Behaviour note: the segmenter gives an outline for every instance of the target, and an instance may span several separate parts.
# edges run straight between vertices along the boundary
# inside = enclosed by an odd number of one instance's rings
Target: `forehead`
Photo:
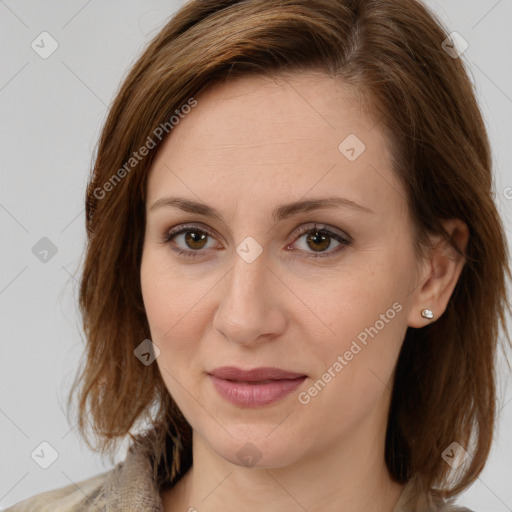
[[[153,163],[148,180],[147,203],[153,202],[164,194],[177,192],[198,198],[206,198],[214,194],[230,201],[243,200],[261,205],[297,199],[309,194],[316,196],[337,193],[362,204],[396,201],[403,194],[391,168],[391,161],[387,142],[372,117],[364,112],[360,103],[341,82],[322,74],[283,75],[278,80],[260,76],[249,76],[216,84],[197,97],[197,105],[175,126],[162,144]]]

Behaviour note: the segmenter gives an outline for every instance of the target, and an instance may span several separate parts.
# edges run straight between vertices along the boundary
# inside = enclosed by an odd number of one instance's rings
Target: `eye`
[[[202,229],[197,226],[198,225],[183,225],[173,229],[166,233],[162,241],[164,243],[171,245],[171,249],[181,255],[189,257],[194,257],[198,255],[205,246],[206,248],[208,237],[213,238],[213,235],[208,230]],[[174,239],[178,239],[182,236],[185,247],[188,247],[193,250],[184,249],[175,243]]]
[[[297,229],[294,234],[300,240],[306,235],[307,235],[304,241],[303,249],[307,258],[328,257],[338,253],[351,244],[352,242],[348,236],[338,233],[326,228],[324,224],[321,228],[316,223],[312,226],[302,226]],[[339,244],[332,250],[326,251],[332,244],[333,238]],[[315,249],[312,253],[307,250],[308,249]]]
[[[299,238],[299,240],[305,236],[302,252],[311,253],[305,257],[311,258],[324,257],[330,256],[339,252],[352,243],[350,237],[323,227],[314,224],[300,227],[294,232],[294,236]],[[196,225],[191,224],[179,226],[171,230],[165,234],[161,242],[170,245],[172,250],[186,257],[197,257],[202,251],[202,249],[208,249],[208,238],[214,237],[211,232]],[[333,239],[339,244],[333,250],[326,251],[332,244]],[[181,238],[182,242],[180,246],[176,241]],[[288,245],[285,249],[290,250],[291,245]],[[307,249],[313,249],[312,252]]]

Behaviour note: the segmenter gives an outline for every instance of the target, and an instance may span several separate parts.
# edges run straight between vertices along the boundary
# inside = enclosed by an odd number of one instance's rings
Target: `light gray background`
[[[78,272],[85,243],[83,199],[87,177],[105,113],[124,75],[143,47],[183,2],[155,0],[77,1],[0,0],[0,108],[1,140],[0,221],[3,249],[0,253],[0,305],[2,332],[0,367],[0,507],[6,507],[36,493],[74,483],[112,468],[78,440],[73,424],[67,424],[64,409],[65,399],[83,349],[80,322],[76,305]],[[496,197],[510,240],[512,197],[511,151],[512,81],[511,53],[512,45],[512,0],[447,0],[427,2],[441,17],[450,31],[458,31],[470,44],[463,58],[469,65],[490,134],[495,157]],[[512,387],[502,368],[499,392],[501,412],[493,452],[480,478],[458,501],[478,512],[512,511]],[[45,440],[58,451],[58,459],[45,471],[35,463],[30,454]],[[30,46],[43,30],[49,32],[60,47],[47,59],[42,59]],[[59,250],[44,264],[32,253],[32,248],[42,237],[48,237]],[[116,461],[124,459],[126,445],[119,451]]]

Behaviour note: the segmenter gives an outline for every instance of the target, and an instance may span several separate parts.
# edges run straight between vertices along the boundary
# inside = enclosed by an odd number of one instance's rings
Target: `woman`
[[[87,359],[69,397],[78,396],[79,427],[86,440],[89,420],[97,440],[91,447],[106,453],[129,434],[133,442],[124,462],[88,480],[32,497],[8,510],[290,511],[463,511],[452,501],[480,475],[490,450],[496,409],[494,368],[499,326],[506,329],[508,257],[504,231],[492,198],[491,154],[484,124],[466,71],[441,23],[417,0],[252,0],[244,1],[189,1],[152,41],[122,84],[104,127],[86,196],[88,243],[79,299],[87,340]],[[136,435],[145,420],[150,426]]]

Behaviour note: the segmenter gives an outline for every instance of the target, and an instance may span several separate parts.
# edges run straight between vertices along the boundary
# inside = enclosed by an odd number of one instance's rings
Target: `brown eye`
[[[327,234],[322,233],[318,231],[314,231],[307,234],[306,242],[311,249],[323,251],[327,250],[331,244],[331,237]]]
[[[307,254],[307,257],[325,257],[333,255],[344,249],[344,248],[352,243],[349,238],[325,228],[316,225],[312,226],[300,227],[295,234],[300,239],[305,237],[305,243],[302,248],[300,246],[299,249]],[[327,250],[331,247],[333,239],[337,244],[332,250]]]
[[[184,239],[187,246],[192,249],[197,250],[202,249],[206,245],[206,241],[208,236],[206,233],[195,230],[188,230],[184,232],[185,234]]]
[[[314,257],[312,258],[333,256],[341,251],[352,243],[349,237],[328,229],[324,226],[320,227],[315,224],[298,228],[295,233],[296,239],[305,238],[305,244],[299,248],[299,252],[305,253],[307,257]],[[214,237],[210,232],[195,225],[186,225],[176,227],[170,231],[163,237],[162,242],[170,245],[172,250],[186,257],[195,257],[207,252],[208,239],[214,239]],[[336,244],[332,250],[333,240]]]
[[[200,255],[208,244],[208,238],[214,238],[208,231],[201,229],[194,225],[183,225],[168,232],[163,238],[162,242],[171,245],[172,250],[182,255],[193,257]]]

